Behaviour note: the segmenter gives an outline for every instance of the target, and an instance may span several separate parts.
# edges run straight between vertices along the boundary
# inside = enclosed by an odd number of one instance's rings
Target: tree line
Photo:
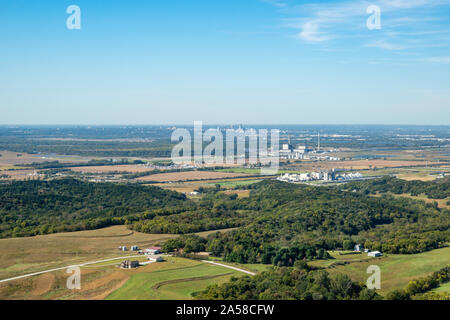
[[[163,213],[153,210],[158,209],[169,214],[176,213],[186,210],[190,203],[183,194],[155,187],[147,187],[136,185],[124,185],[108,183],[91,183],[69,178],[46,181],[14,181],[0,185],[0,238],[29,236],[59,232],[95,229],[118,224],[128,224],[142,217],[148,218]]]
[[[408,181],[392,177],[382,177],[384,178],[353,182],[347,183],[345,186],[346,189],[359,191],[365,194],[385,193],[390,192],[396,194],[405,194],[409,193],[413,196],[417,196],[424,193],[429,199],[444,199],[450,196],[450,177],[447,177],[433,181],[422,181],[418,180]]]
[[[274,267],[267,271],[258,274],[252,277],[246,276],[237,278],[233,276],[230,281],[221,285],[214,285],[208,286],[206,290],[200,292],[195,295],[197,299],[208,300],[374,300],[382,298],[373,290],[367,289],[364,285],[353,282],[348,276],[340,274],[331,277],[325,270],[310,270],[304,263],[300,263],[293,267]]]
[[[169,216],[159,216],[152,219],[141,219],[128,226],[133,230],[151,233],[174,233],[183,234],[236,227],[233,231],[217,233],[208,236],[206,246],[229,261],[244,263],[262,263],[267,244],[286,249],[296,244],[308,244],[317,249],[330,250],[339,249],[352,250],[355,244],[362,244],[367,248],[388,253],[399,253],[410,254],[434,249],[445,245],[450,238],[450,225],[449,210],[440,209],[431,204],[411,199],[386,196],[375,198],[360,194],[327,187],[321,188],[288,184],[269,180],[252,185],[249,198],[241,198],[221,193],[219,188],[210,188],[192,210]]]
[[[0,237],[29,236],[56,232],[94,229],[116,224],[125,224],[132,230],[147,233],[189,234],[197,232],[235,228],[231,231],[210,234],[205,240],[204,248],[229,261],[244,263],[273,263],[277,265],[291,265],[297,259],[310,259],[323,258],[326,250],[342,249],[351,250],[355,244],[362,244],[367,248],[388,253],[417,253],[441,247],[450,240],[450,218],[448,209],[437,207],[433,204],[406,198],[395,198],[391,196],[371,197],[359,192],[351,192],[333,187],[318,187],[289,184],[268,179],[253,185],[248,198],[239,198],[234,194],[224,194],[219,187],[205,189],[201,199],[194,201],[186,199],[185,195],[156,187],[131,184],[91,183],[66,178],[47,181],[16,181],[0,185]],[[297,254],[291,251],[306,247]]]

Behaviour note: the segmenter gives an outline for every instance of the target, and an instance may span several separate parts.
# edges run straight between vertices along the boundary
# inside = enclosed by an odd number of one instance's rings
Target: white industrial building
[[[148,256],[148,260],[154,262],[162,262],[165,260],[160,256]]]
[[[368,256],[373,257],[378,257],[382,256],[382,253],[379,251],[372,251],[368,253]]]

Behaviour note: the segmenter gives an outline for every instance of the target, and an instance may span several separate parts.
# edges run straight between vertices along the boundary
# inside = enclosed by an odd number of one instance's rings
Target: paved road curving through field
[[[252,272],[246,270],[231,266],[215,262],[212,261],[202,260],[202,262],[209,263],[215,265],[221,266],[227,268],[241,272],[251,275],[256,275],[256,273]]]
[[[101,260],[83,263],[81,264],[77,264],[71,265],[64,267],[55,268],[28,274],[0,280],[0,283],[16,280],[42,274],[57,271],[66,269],[70,267],[80,267],[95,264],[122,259],[125,259],[138,257],[142,257],[142,255],[135,255],[133,256],[129,256],[119,257]]]
[[[0,283],[8,282],[11,281],[25,278],[52,272],[66,269],[70,267],[80,267],[95,264],[111,261],[122,259],[125,259],[138,257],[142,257],[142,255],[135,255],[133,256],[126,256],[107,259],[89,262],[78,264],[71,265],[63,267],[55,268],[37,272],[32,273],[14,277],[0,280]],[[251,275],[257,274],[246,270],[231,266],[211,261],[202,260],[202,262],[224,267],[230,269],[245,273]]]

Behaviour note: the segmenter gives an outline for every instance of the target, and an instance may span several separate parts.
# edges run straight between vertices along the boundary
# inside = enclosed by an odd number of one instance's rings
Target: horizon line
[[[206,123],[204,121],[202,125],[209,126],[278,126],[347,126],[411,126],[446,127],[450,127],[450,124],[420,124],[396,123],[392,124],[382,123],[372,123],[374,124],[366,123],[317,123],[227,123],[223,124],[213,123]],[[61,123],[49,124],[0,124],[0,127],[11,127],[9,126],[24,127],[28,126],[35,127],[55,127],[59,126],[68,127],[120,127],[127,126],[127,127],[150,126],[163,126],[167,127],[172,126],[194,126],[194,121],[189,124],[177,123],[169,124],[160,123],[152,124],[65,124]]]

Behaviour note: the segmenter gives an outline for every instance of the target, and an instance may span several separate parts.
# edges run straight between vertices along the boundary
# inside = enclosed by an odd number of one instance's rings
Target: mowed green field
[[[144,248],[156,245],[160,245],[169,239],[179,237],[179,235],[163,234],[146,234],[128,230],[126,226],[120,225],[94,230],[52,234],[33,237],[0,239],[0,280],[30,273],[39,272],[44,270],[111,258],[134,255],[136,254],[130,251],[123,252],[118,250],[118,246],[126,246],[129,248],[134,245]],[[199,236],[205,237],[209,234],[218,231],[197,232]],[[224,232],[232,229],[218,230]]]
[[[179,258],[170,258],[164,263],[168,266],[162,269],[149,272],[142,272],[131,275],[129,280],[124,285],[107,296],[106,300],[159,300],[182,299],[193,299],[192,294],[205,289],[208,285],[224,283],[229,280],[231,276],[242,276],[242,273],[226,268],[219,266],[212,265],[201,262]]]
[[[363,253],[359,255],[339,255],[339,252],[329,252],[336,260],[327,260],[310,262],[312,265],[324,267],[331,274],[341,273],[346,274],[354,280],[365,283],[370,275],[366,273],[367,269],[370,265],[376,265],[380,267],[381,271],[381,287],[380,294],[384,295],[395,289],[405,288],[409,281],[419,278],[427,276],[444,267],[450,265],[450,247],[448,247],[411,255],[403,255],[387,254],[382,257],[376,258],[367,257],[367,254]],[[330,267],[334,262],[344,262],[345,260],[349,264]]]
[[[221,284],[229,281],[232,276],[243,276],[244,273],[219,266],[213,265],[199,261],[165,256],[164,262],[150,264],[133,269],[122,269],[117,266],[124,259],[120,259],[107,263],[100,263],[81,267],[81,288],[77,290],[70,290],[65,286],[68,275],[64,270],[53,272],[0,284],[0,300],[22,299],[45,300],[79,300],[101,300],[105,299],[112,300],[169,300],[173,299],[180,300],[193,299],[193,293],[204,290],[208,286],[214,284]],[[142,262],[146,261],[145,257],[135,258]]]
[[[444,284],[433,290],[431,291],[436,292],[450,292],[450,282],[448,282]]]
[[[243,264],[231,262],[223,261],[223,257],[218,257],[210,256],[209,259],[210,260],[226,265],[233,266],[231,267],[236,267],[249,271],[256,273],[261,272],[267,271],[273,267],[275,267],[271,264]]]
[[[31,237],[0,239],[0,279],[2,279],[64,266],[117,257],[133,255],[130,251],[124,252],[117,250],[118,246],[126,245],[129,249],[133,244],[143,248],[163,243],[169,239],[178,237],[178,235],[157,235],[145,234],[129,230],[124,226],[111,226],[103,229],[65,233],[61,233]]]
[[[219,169],[215,171],[222,172],[239,173],[252,174],[257,175],[261,173],[261,169],[257,168],[227,168],[223,169]]]
[[[210,187],[212,187],[218,184],[222,187],[225,188],[233,188],[239,186],[245,186],[263,181],[260,179],[252,179],[250,180],[246,180],[226,181],[220,181],[212,183],[209,183],[205,186]]]
[[[261,174],[261,169],[259,168],[224,168],[226,169],[221,169],[215,170],[219,172],[239,173],[249,174],[253,175],[257,175]],[[295,174],[307,172],[308,171],[294,170],[278,170],[278,174],[290,173]]]

